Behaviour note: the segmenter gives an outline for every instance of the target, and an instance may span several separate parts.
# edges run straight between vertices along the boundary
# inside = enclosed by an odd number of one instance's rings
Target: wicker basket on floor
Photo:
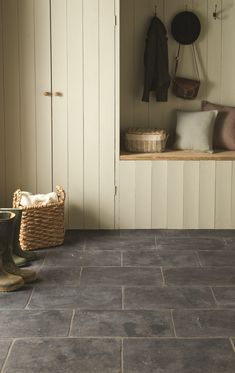
[[[25,207],[20,206],[21,196],[21,190],[17,190],[14,194],[13,201],[13,208],[23,208],[20,234],[20,244],[23,250],[29,250],[57,246],[63,244],[65,231],[64,226],[64,212],[65,192],[62,187],[57,186],[56,191],[58,198],[58,202],[49,203],[43,206],[37,205]]]

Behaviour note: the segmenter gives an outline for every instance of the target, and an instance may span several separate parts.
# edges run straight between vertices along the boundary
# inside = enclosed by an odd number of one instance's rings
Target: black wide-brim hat
[[[188,11],[184,11],[176,15],[173,20],[171,26],[171,31],[174,38],[177,42],[184,45],[188,45],[194,43],[198,38],[200,34],[201,30],[201,26],[199,18],[192,12]]]

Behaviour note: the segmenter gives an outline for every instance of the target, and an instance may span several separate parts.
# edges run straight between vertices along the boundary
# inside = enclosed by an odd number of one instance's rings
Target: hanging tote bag
[[[179,65],[180,57],[180,52],[181,46],[179,43],[179,46],[175,64],[175,72],[173,82],[173,92],[175,96],[184,99],[188,100],[192,100],[196,98],[197,97],[200,86],[200,78],[199,71],[197,63],[195,48],[194,44],[192,44],[192,48],[195,65],[196,69],[197,77],[195,80],[181,77],[177,77],[177,73]]]

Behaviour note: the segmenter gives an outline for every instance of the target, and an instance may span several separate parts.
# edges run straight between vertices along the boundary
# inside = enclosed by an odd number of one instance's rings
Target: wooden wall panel
[[[19,52],[19,79],[20,83],[19,88],[19,95],[20,111],[19,115],[21,138],[21,188],[24,190],[28,190],[33,193],[36,193],[37,167],[36,148],[37,150],[36,127],[35,119],[36,117],[36,102],[35,97],[36,91],[35,68],[35,39],[34,8],[34,1],[30,0],[22,0],[18,2]]]
[[[183,178],[183,218],[183,224],[184,228],[188,228],[189,229],[194,228],[194,229],[198,228],[199,222],[199,162],[189,161],[184,161]]]
[[[0,59],[0,80],[2,84],[0,84],[0,206],[3,206],[5,203],[5,191],[6,193],[5,186],[6,188],[5,181],[5,131],[4,114],[5,110],[4,105],[4,85],[3,87],[4,78],[4,74],[3,53],[3,28],[2,7],[2,0],[0,3]]]
[[[212,161],[201,161],[200,164],[200,170],[199,179],[200,187],[199,191],[200,195],[199,202],[199,228],[204,229],[213,229],[215,226],[215,190],[216,176],[215,172],[216,162]]]
[[[151,170],[152,165],[151,161],[135,162],[135,227],[141,229],[145,229],[150,228],[152,224],[151,220],[152,214],[152,187],[151,183],[152,169]]]
[[[99,76],[99,5],[98,0],[88,0],[84,2],[84,46],[84,209],[85,227],[92,229],[99,228],[99,186],[100,182],[99,177],[100,158],[99,153],[99,135],[100,123],[99,100],[99,91],[100,87]]]
[[[18,16],[18,1],[14,0],[3,0],[3,18],[4,22],[3,26],[4,54],[4,92],[5,114],[5,123],[6,165],[6,198],[5,205],[12,206],[12,196],[14,191],[21,186],[21,143],[20,108],[20,77],[19,72],[20,66],[19,61]]]
[[[119,211],[120,221],[119,225],[121,229],[128,229],[126,228],[135,229],[135,187],[136,187],[135,180],[135,162],[129,161],[131,162],[120,162],[120,196]]]
[[[167,228],[167,182],[168,184],[167,175],[167,161],[160,161],[158,162],[152,162],[152,177],[151,181],[152,185],[151,187],[152,191],[152,202],[151,200],[152,208],[152,228],[157,228],[161,227],[163,228]]]
[[[183,185],[183,161],[168,161],[167,164],[167,228],[182,228],[183,224],[183,200],[184,196]]]
[[[231,160],[226,162],[216,162],[216,197],[215,204],[216,202],[215,213],[215,228],[231,228],[231,222],[232,190],[231,186],[232,184],[232,164]]]
[[[53,169],[53,187],[60,184],[67,192],[69,179],[68,170],[68,122],[67,118],[68,106],[68,94],[67,55],[67,5],[65,1],[61,0],[52,0],[51,11],[52,12],[51,23],[52,61],[52,90],[53,94],[52,103],[52,133],[53,145],[52,149]],[[67,194],[65,211],[66,213],[66,226],[68,226],[68,214],[69,196]],[[59,92],[59,96],[54,96],[55,92]]]
[[[35,103],[36,109],[35,113],[36,131],[36,185],[37,193],[46,193],[53,189],[52,180],[52,149],[51,145],[52,139],[52,133],[51,129],[52,125],[51,120],[51,97],[47,97],[42,94],[46,91],[51,91],[51,57],[50,18],[50,2],[47,0],[34,0],[34,11],[35,43],[34,47],[35,59]]]
[[[100,0],[99,5],[99,68],[100,82],[99,88],[100,134],[99,153],[100,151],[100,193],[99,197],[100,201],[100,211],[99,224],[100,228],[114,228],[114,197],[115,191],[114,186],[115,182],[114,178],[115,158],[114,147],[115,149],[115,128],[114,124],[115,112],[114,102],[115,80],[115,52],[114,48],[115,26],[114,18],[115,12],[114,5],[114,1],[106,0]]]
[[[84,68],[83,57],[83,0],[67,0],[67,52],[68,74],[68,161],[68,170],[69,180],[68,184],[69,206],[69,226],[71,229],[76,228],[84,229],[84,190],[83,186],[84,182],[83,175],[84,170],[83,166],[84,160],[84,146],[83,142],[84,138],[84,123],[83,108],[84,104],[83,93],[84,84],[83,73]]]

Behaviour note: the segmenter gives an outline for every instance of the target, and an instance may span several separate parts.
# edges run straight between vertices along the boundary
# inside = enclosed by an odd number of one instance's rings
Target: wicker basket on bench
[[[167,140],[169,136],[165,130],[141,128],[129,128],[125,134],[125,150],[129,152],[140,153],[154,153],[161,152],[165,151]]]
[[[65,192],[62,187],[57,186],[56,191],[58,198],[58,202],[49,203],[46,205],[38,205],[23,207],[20,205],[21,197],[21,190],[17,190],[14,194],[13,201],[13,208],[23,208],[20,234],[20,244],[23,250],[29,250],[57,246],[63,244],[65,231],[64,226],[64,212]]]

